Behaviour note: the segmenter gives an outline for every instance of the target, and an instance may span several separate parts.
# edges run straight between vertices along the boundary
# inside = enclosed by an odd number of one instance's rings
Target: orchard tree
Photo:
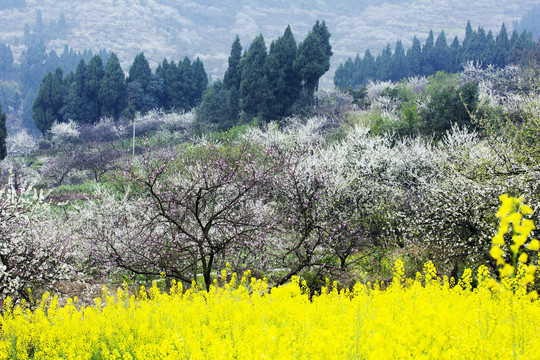
[[[13,298],[31,300],[56,282],[69,279],[73,276],[73,261],[76,254],[74,245],[71,241],[69,230],[66,226],[68,220],[57,218],[51,213],[38,192],[29,186],[16,187],[11,177],[8,183],[0,186],[0,240],[2,245],[0,249],[0,297],[10,296]]]
[[[149,218],[140,224],[140,230],[135,230],[136,222],[128,222],[134,231],[144,232],[153,229],[150,233],[118,239],[113,233],[106,243],[108,254],[114,254],[113,261],[119,266],[132,272],[158,276],[161,272],[188,283],[196,279],[197,273],[202,273],[207,290],[212,283],[212,273],[217,268],[224,266],[226,261],[236,264],[248,264],[265,260],[263,234],[276,224],[266,210],[268,206],[263,195],[279,167],[279,158],[273,149],[261,148],[244,142],[237,144],[230,143],[193,145],[178,149],[166,149],[146,154],[134,162],[122,175],[126,173],[142,196],[138,208]]]

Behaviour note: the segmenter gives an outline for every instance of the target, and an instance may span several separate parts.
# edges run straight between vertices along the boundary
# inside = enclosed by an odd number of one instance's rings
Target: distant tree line
[[[4,110],[13,109],[16,113],[19,109],[22,113],[22,125],[29,130],[37,131],[34,125],[32,107],[35,98],[41,81],[47,73],[54,72],[59,66],[65,74],[75,69],[81,59],[88,61],[95,55],[91,50],[75,51],[66,45],[60,54],[53,50],[47,52],[45,44],[50,37],[59,38],[58,32],[65,27],[65,19],[62,13],[57,21],[51,21],[48,27],[44,26],[40,10],[36,16],[36,23],[32,31],[29,25],[25,23],[25,35],[24,40],[26,47],[16,63],[10,46],[0,43],[0,103],[4,106]],[[101,49],[97,54],[106,62],[111,54]]]
[[[490,64],[502,68],[509,64],[526,64],[534,58],[540,47],[532,39],[531,33],[524,30],[520,36],[515,29],[509,38],[504,22],[499,33],[495,38],[491,30],[486,34],[485,30],[481,27],[474,31],[469,20],[467,24],[465,36],[462,43],[455,37],[449,46],[443,29],[434,40],[434,34],[431,29],[423,47],[415,35],[411,47],[406,52],[401,41],[397,40],[393,54],[389,43],[376,59],[368,49],[362,59],[358,54],[354,61],[350,58],[335,71],[334,84],[340,88],[358,88],[371,81],[398,81],[404,78],[415,76],[428,76],[440,71],[448,73],[456,73],[462,71],[462,65],[468,61],[480,62],[484,67]]]
[[[136,56],[129,70],[127,79],[116,55],[112,52],[105,66],[101,56],[95,54],[87,64],[84,59],[80,60],[75,71],[71,71],[64,77],[62,69],[58,68],[53,72],[47,73],[43,78],[32,107],[35,125],[44,134],[49,130],[54,122],[65,122],[72,120],[80,125],[96,123],[102,116],[117,119],[121,117],[132,118],[137,112],[144,113],[155,108],[182,110],[189,110],[198,104],[208,84],[208,78],[201,60],[197,58],[193,63],[187,57],[177,64],[164,59],[153,74],[143,52]]]
[[[251,121],[255,118],[261,121],[276,119],[298,112],[300,108],[311,105],[321,76],[329,70],[330,58],[333,54],[329,40],[330,34],[324,21],[317,21],[304,40],[298,46],[289,25],[283,35],[271,43],[268,53],[262,34],[255,37],[248,50],[242,54],[242,48],[238,35],[233,42],[226,72],[222,81],[215,81],[204,94],[201,105],[197,110],[197,120],[201,129],[222,131],[238,124]]]
[[[513,21],[513,28],[520,32],[525,31],[523,30],[532,32],[533,40],[538,42],[540,39],[540,5],[535,5],[531,11],[524,15],[520,21]]]

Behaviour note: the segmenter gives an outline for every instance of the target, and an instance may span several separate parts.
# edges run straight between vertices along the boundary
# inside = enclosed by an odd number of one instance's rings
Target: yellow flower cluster
[[[105,288],[103,299],[96,299],[94,306],[78,307],[76,299],[63,306],[58,306],[58,299],[45,296],[36,310],[30,311],[24,304],[14,307],[7,301],[1,318],[0,359],[465,359],[479,359],[536,358],[540,352],[540,342],[536,335],[540,330],[538,319],[540,303],[512,293],[512,297],[494,295],[483,279],[487,276],[485,266],[478,271],[479,287],[470,289],[471,272],[467,272],[460,281],[461,286],[450,286],[449,281],[435,277],[435,269],[430,263],[414,280],[404,278],[402,263],[397,262],[394,274],[395,281],[383,290],[382,284],[366,285],[357,284],[353,289],[339,290],[335,284],[329,284],[311,297],[305,284],[295,277],[288,285],[268,290],[265,280],[249,279],[249,273],[238,281],[235,275],[228,283],[216,283],[209,292],[194,288],[184,291],[179,283],[164,294],[155,286],[128,298],[122,288],[112,297]]]
[[[491,249],[490,254],[497,262],[500,266],[499,273],[505,288],[510,288],[514,290],[521,290],[526,292],[527,285],[534,282],[534,275],[537,269],[537,266],[529,262],[529,256],[525,250],[537,252],[540,248],[540,242],[536,239],[531,240],[526,244],[532,231],[536,229],[533,221],[524,217],[532,214],[533,210],[529,206],[522,203],[523,199],[513,197],[503,194],[500,198],[502,204],[496,215],[500,220],[498,232],[492,239],[493,245]],[[505,260],[505,250],[510,252],[511,261],[510,263]],[[538,298],[538,293],[534,291],[528,294],[530,298]],[[510,245],[505,242],[505,236],[511,236],[512,241]],[[491,282],[492,287],[500,288],[500,284],[495,283],[493,279]]]
[[[467,268],[455,287],[453,280],[438,277],[435,266],[429,261],[414,279],[405,278],[403,261],[396,260],[392,284],[357,284],[351,289],[339,290],[335,282],[312,294],[306,283],[295,277],[285,286],[268,289],[266,279],[257,280],[247,271],[239,281],[235,273],[230,276],[230,264],[207,293],[195,284],[185,292],[181,284],[173,283],[169,292],[161,292],[155,282],[150,289],[141,288],[137,296],[128,296],[127,286],[111,295],[106,287],[101,298],[97,298],[92,306],[80,306],[76,298],[59,307],[58,299],[45,294],[33,311],[24,303],[14,306],[9,298],[5,301],[0,323],[0,359],[214,359],[537,359],[540,352],[540,341],[536,335],[540,332],[540,301],[535,301],[536,292],[527,294],[526,287],[533,281],[536,268],[524,254],[523,246],[530,252],[538,250],[538,240],[527,241],[535,224],[522,217],[533,212],[518,199],[501,196],[503,204],[497,215],[502,219],[498,234],[494,238],[491,253],[501,267],[501,283],[491,279],[487,266],[481,266],[475,274]],[[504,238],[511,229],[512,245],[507,246]],[[512,254],[512,264],[505,262],[505,251]]]

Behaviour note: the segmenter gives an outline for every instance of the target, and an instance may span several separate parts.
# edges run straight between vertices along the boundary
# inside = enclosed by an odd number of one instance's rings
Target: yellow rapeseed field
[[[337,285],[328,283],[320,292],[312,294],[301,280],[295,277],[288,285],[268,290],[266,281],[250,278],[249,271],[239,280],[233,273],[228,283],[216,283],[209,292],[193,287],[185,292],[180,284],[174,284],[168,293],[161,292],[155,284],[148,291],[142,288],[138,296],[127,297],[125,289],[119,289],[115,295],[104,289],[104,296],[95,300],[94,306],[78,306],[76,298],[60,308],[57,299],[46,294],[36,309],[30,310],[24,304],[14,307],[6,300],[1,318],[0,359],[354,359],[540,359],[540,303],[535,292],[527,292],[527,286],[534,278],[535,265],[525,265],[521,249],[537,250],[535,240],[522,241],[534,227],[533,223],[523,222],[521,218],[529,209],[519,206],[519,199],[500,197],[504,204],[513,203],[498,212],[503,227],[494,238],[493,245],[509,252],[508,263],[498,249],[491,249],[501,267],[501,282],[491,279],[486,266],[481,266],[476,274],[467,269],[454,287],[446,278],[438,279],[434,265],[429,261],[415,279],[405,279],[402,261],[396,261],[392,284],[358,284],[352,289],[338,289]],[[512,222],[513,244],[506,248],[504,227]],[[479,285],[473,287],[473,276]],[[522,247],[511,247],[518,242]]]

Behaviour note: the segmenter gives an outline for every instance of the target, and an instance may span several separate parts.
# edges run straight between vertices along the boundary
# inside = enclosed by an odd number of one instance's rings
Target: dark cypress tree
[[[260,33],[252,42],[245,58],[242,72],[240,88],[240,93],[242,100],[242,110],[250,116],[263,116],[268,113],[267,106],[267,100],[270,95],[268,87],[268,81],[265,73],[266,67],[266,57],[267,59],[266,47],[263,36]]]
[[[481,56],[482,62],[483,63],[487,65],[492,64],[490,65],[495,65],[496,57],[496,43],[492,32],[491,30],[487,33],[486,37],[484,49]]]
[[[0,105],[0,161],[4,159],[7,155],[7,148],[6,143],[7,133],[6,120],[7,118],[5,113],[2,113],[1,103]]]
[[[439,71],[444,71],[448,72],[450,69],[450,53],[445,35],[444,30],[439,33],[434,46],[430,51],[429,59],[431,59],[434,72]]]
[[[329,37],[327,33],[326,25],[322,26],[318,21],[304,40],[299,46],[297,56],[294,63],[294,68],[299,74],[302,79],[304,88],[309,99],[313,99],[313,95],[318,86],[319,79],[329,69],[330,65],[331,47],[328,41]]]
[[[146,112],[145,93],[151,78],[152,73],[149,64],[144,55],[141,51],[135,58],[129,70],[129,74],[126,80],[126,87],[127,109],[124,110],[126,115],[131,118],[134,118],[136,112]]]
[[[473,40],[473,38],[475,35],[475,33],[472,27],[470,20],[468,20],[466,27],[464,41],[463,39],[462,46],[466,48],[467,47],[469,42]]]
[[[269,113],[267,117],[281,118],[286,115],[293,104],[299,96],[301,88],[301,80],[299,75],[294,68],[294,62],[296,58],[297,50],[297,45],[291,30],[290,26],[287,26],[283,36],[272,42],[267,60],[267,76],[271,93],[272,91],[271,102],[268,107]]]
[[[63,102],[65,91],[63,84],[63,76],[62,71],[59,67],[54,74],[49,72],[42,80],[37,94],[32,107],[34,121],[37,128],[44,134],[47,132],[55,121],[61,122],[62,118],[60,112],[63,106]]]
[[[228,92],[227,103],[227,124],[233,124],[238,123],[238,120],[240,112],[240,95],[238,91],[234,85]]]
[[[317,20],[314,26],[312,31],[317,34],[318,37],[321,45],[326,56],[327,56],[329,60],[333,54],[331,45],[329,41],[331,35],[328,30],[328,29],[324,20],[321,23]]]
[[[391,77],[392,81],[398,81],[402,79],[407,77],[407,61],[405,51],[401,40],[398,40],[396,43],[393,56],[392,57],[392,75]]]
[[[353,78],[354,72],[354,63],[350,57],[342,64],[340,64],[334,75],[334,85],[339,88],[344,89],[353,88],[353,84],[354,80]]]
[[[360,84],[364,85],[365,84],[370,80],[375,80],[376,76],[376,70],[375,59],[369,50],[368,48],[365,52],[362,62],[362,66],[364,69],[364,81]]]
[[[101,84],[105,73],[102,58],[98,55],[94,55],[89,62],[87,67],[86,74],[86,93],[88,98],[89,106],[91,110],[88,116],[89,122],[93,123],[97,121],[101,116],[101,104],[98,96]]]
[[[223,83],[224,88],[228,90],[235,86],[239,91],[241,79],[241,71],[239,67],[240,60],[242,56],[242,49],[238,35],[236,37],[232,45],[231,49],[231,53],[228,60],[228,68],[224,74]]]
[[[193,90],[192,101],[190,104],[191,108],[199,104],[206,89],[208,85],[208,77],[203,64],[203,63],[198,56],[192,64],[192,76]]]
[[[87,67],[84,60],[81,59],[74,75],[73,76],[73,82],[69,81],[68,76],[64,80],[66,87],[67,95],[64,101],[64,105],[61,110],[61,114],[64,119],[71,119],[80,124],[90,122],[94,119],[96,114],[92,113],[94,108],[88,98],[87,91],[87,83],[86,79]]]
[[[450,68],[449,72],[454,73],[456,73],[462,71],[461,58],[461,48],[458,37],[456,35],[451,45],[450,46]]]
[[[146,89],[150,81],[151,74],[151,70],[149,64],[144,55],[144,53],[139,53],[135,58],[129,70],[129,75],[127,79],[126,78],[126,83],[137,82],[141,85],[143,89]]]
[[[163,98],[164,94],[165,87],[164,82],[162,78],[156,74],[151,75],[150,81],[147,87],[146,92],[144,95],[144,107],[143,111],[145,112],[150,110],[159,108],[162,104],[161,99]]]
[[[376,64],[377,69],[376,78],[382,81],[390,80],[392,76],[392,54],[390,44],[387,45],[383,50],[381,54],[377,59]]]
[[[122,101],[124,97],[126,87],[125,80],[125,76],[118,59],[116,55],[112,53],[106,65],[102,82],[101,82],[98,94],[98,98],[102,106],[102,114],[105,116],[109,116],[118,119],[122,109]]]
[[[183,105],[183,109],[186,110],[192,107],[195,101],[194,94],[195,89],[195,85],[193,75],[193,71],[191,61],[186,55],[181,63],[180,61],[177,68],[179,72],[179,77],[181,85],[181,90],[183,94],[181,101]]]
[[[362,58],[360,58],[359,54],[357,54],[353,63],[353,68],[352,66],[350,77],[351,75],[351,85],[350,87],[354,89],[361,86],[362,84],[363,86],[365,81],[366,71]]]
[[[496,38],[495,62],[496,65],[502,68],[506,66],[509,53],[510,49],[508,35],[505,24],[503,23],[499,32]]]
[[[422,74],[422,59],[421,44],[416,36],[414,36],[411,48],[408,49],[407,54],[407,66],[408,76],[414,76]]]
[[[487,37],[486,33],[483,27],[479,27],[473,42],[470,43],[475,45],[472,47],[472,51],[470,60],[480,61],[484,67],[489,64],[485,63],[483,57],[486,51]]]
[[[434,35],[431,29],[422,49],[422,74],[427,76],[434,73],[433,60],[431,57],[432,54],[431,51],[434,46]]]

